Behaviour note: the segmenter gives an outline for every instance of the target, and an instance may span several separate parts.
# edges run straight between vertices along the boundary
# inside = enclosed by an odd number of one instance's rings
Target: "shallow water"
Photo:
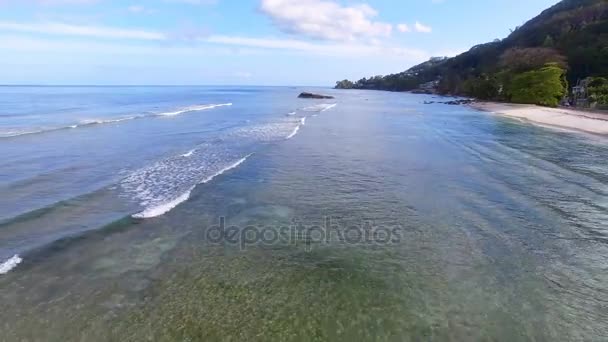
[[[379,92],[316,90],[336,95],[336,101],[298,100],[296,95],[305,89],[277,88],[2,88],[0,100],[17,108],[4,114],[0,131],[71,125],[85,118],[111,120],[144,113],[143,118],[0,138],[0,199],[0,260],[8,260],[17,254],[23,260],[0,278],[2,340],[391,340],[603,341],[608,334],[608,148],[605,139],[543,128],[460,107],[422,104],[428,96]],[[233,105],[186,112],[167,118],[156,114],[226,102]],[[44,120],[12,119],[20,115],[45,115]],[[224,239],[217,239],[216,229],[225,218]],[[265,227],[267,235],[251,236]]]

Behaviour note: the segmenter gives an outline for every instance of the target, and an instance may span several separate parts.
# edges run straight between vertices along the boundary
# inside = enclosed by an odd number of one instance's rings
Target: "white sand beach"
[[[608,114],[604,114],[596,112],[581,111],[562,108],[551,108],[522,104],[515,104],[488,102],[476,102],[469,105],[473,108],[480,110],[507,116],[526,120],[533,123],[580,131],[596,134],[608,135]]]

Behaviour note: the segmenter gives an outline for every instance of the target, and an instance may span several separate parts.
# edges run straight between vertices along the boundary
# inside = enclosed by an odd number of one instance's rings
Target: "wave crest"
[[[35,129],[11,130],[10,131],[0,132],[0,138],[8,138],[26,135],[46,133],[60,130],[73,129],[98,125],[116,123],[138,119],[154,117],[161,117],[174,116],[185,113],[199,111],[208,110],[220,107],[228,106],[232,106],[232,103],[227,103],[223,104],[197,105],[182,108],[174,111],[168,112],[148,114],[142,114],[123,117],[103,119],[88,119],[80,121],[79,123],[66,126]]]
[[[22,259],[18,256],[20,255],[14,255],[14,256],[4,262],[0,264],[0,275],[8,273],[10,271],[19,265],[22,261]]]
[[[172,158],[157,163],[147,168],[135,172],[125,179],[121,185],[135,200],[136,198],[145,209],[131,217],[142,219],[160,216],[168,212],[183,202],[189,199],[191,193],[197,185],[207,183],[224,173],[239,166],[247,160],[252,154],[238,159],[232,159],[232,162],[226,160],[230,158],[229,153],[211,147],[207,150],[209,154],[206,159],[194,160],[198,158],[182,158],[176,159]]]
[[[190,112],[207,110],[226,106],[232,106],[232,103],[226,103],[224,104],[220,104],[202,105],[198,105],[186,107],[175,111],[156,114],[153,116],[174,116],[185,113]]]
[[[333,108],[337,106],[337,103],[331,104],[323,103],[325,104],[319,104],[312,106],[303,108],[302,110],[306,112],[316,112],[318,113],[326,111]]]

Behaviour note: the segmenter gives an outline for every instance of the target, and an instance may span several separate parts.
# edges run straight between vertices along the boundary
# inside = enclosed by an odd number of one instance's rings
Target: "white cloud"
[[[385,74],[402,70],[428,59],[432,55],[424,51],[395,46],[376,46],[369,44],[326,43],[292,40],[238,37],[234,36],[212,36],[187,43],[167,41],[117,41],[90,39],[83,37],[35,37],[31,35],[7,35],[0,33],[0,44],[3,52],[0,56],[0,67],[4,80],[9,83],[40,82],[63,84],[87,83],[112,84],[199,84],[203,82],[223,83],[227,84],[259,82],[270,85],[291,84],[332,84],[337,79],[347,78],[356,79],[376,73]],[[192,71],[208,64],[208,70],[201,73]],[[103,65],[109,69],[95,69]],[[218,59],[225,62],[215,63]],[[255,73],[248,78],[249,72]]]
[[[261,11],[270,17],[286,33],[298,34],[317,39],[341,41],[353,41],[363,38],[386,37],[390,36],[393,25],[371,20],[378,15],[377,11],[368,5],[362,4],[345,7],[333,1],[315,0],[261,0]]]
[[[113,39],[125,39],[148,40],[158,41],[167,39],[166,35],[156,32],[137,29],[127,29],[97,26],[90,26],[76,25],[54,22],[32,23],[21,23],[0,21],[0,30],[6,31],[32,33],[74,36],[78,36]]]
[[[170,3],[180,3],[194,5],[213,5],[217,3],[217,0],[164,0],[165,2]]]
[[[417,32],[426,33],[430,33],[432,32],[432,28],[431,27],[420,23],[421,22],[416,21],[414,27]]]
[[[248,79],[253,77],[253,74],[251,72],[243,71],[238,71],[240,72],[235,72],[233,75],[238,78]]]
[[[33,1],[35,2],[46,5],[54,5],[73,4],[91,4],[96,3],[100,0],[37,0]]]
[[[411,32],[411,31],[410,27],[406,24],[399,24],[398,26],[397,24],[397,28],[401,33]]]
[[[0,5],[5,4],[11,3],[30,4],[35,4],[51,6],[56,5],[74,5],[91,4],[99,2],[99,0],[0,0]]]
[[[378,44],[342,43],[314,43],[300,40],[292,39],[258,38],[216,35],[200,40],[208,43],[264,49],[284,50],[308,53],[318,55],[342,57],[391,56],[398,58],[403,57],[415,60],[424,60],[431,57],[426,51],[395,46],[389,46]]]
[[[132,5],[127,8],[127,9],[129,12],[136,13],[142,13],[146,12],[146,8],[144,6],[138,5]]]
[[[124,45],[131,50],[140,49],[144,50],[152,45],[135,45],[135,42],[151,42],[158,46],[174,49],[184,47],[203,50],[210,46],[221,46],[233,49],[252,49],[260,51],[269,50],[324,56],[352,57],[379,56],[393,58],[403,58],[416,61],[427,59],[431,55],[422,50],[398,46],[387,45],[378,40],[371,39],[364,42],[314,42],[297,39],[283,39],[260,37],[251,37],[224,35],[208,35],[206,31],[194,28],[184,29],[170,33],[166,33],[141,29],[67,24],[59,22],[21,23],[0,21],[0,34],[8,32],[34,34],[64,37],[85,38],[100,38],[112,40],[125,40],[130,42]],[[15,40],[11,40],[14,46]],[[42,36],[40,40],[44,40]]]
[[[127,11],[134,14],[140,14],[149,15],[158,13],[159,11],[155,9],[151,9],[146,7],[142,5],[132,5],[128,7],[127,6]]]

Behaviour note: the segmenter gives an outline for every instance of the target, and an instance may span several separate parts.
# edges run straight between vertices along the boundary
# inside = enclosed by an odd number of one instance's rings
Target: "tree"
[[[500,58],[499,65],[504,69],[506,69],[516,73],[534,70],[542,67],[549,63],[555,63],[560,67],[566,69],[568,64],[566,58],[553,48],[541,47],[534,48],[512,48],[503,53]]]
[[[494,76],[482,75],[481,77],[471,78],[466,81],[463,86],[465,94],[469,96],[484,100],[492,100],[497,98],[499,94],[500,86],[497,80]]]
[[[608,105],[608,79],[601,77],[594,77],[589,80],[588,85],[588,89],[587,89],[589,96],[589,100],[593,103],[600,105]]]
[[[567,93],[567,82],[565,78],[566,70],[555,64],[548,64],[540,69],[526,72],[515,75],[508,87],[507,91],[510,95],[511,101],[519,103],[537,104],[545,106],[556,107]]]
[[[345,80],[337,82],[335,88],[338,89],[353,89],[354,87],[354,83],[346,79]]]

